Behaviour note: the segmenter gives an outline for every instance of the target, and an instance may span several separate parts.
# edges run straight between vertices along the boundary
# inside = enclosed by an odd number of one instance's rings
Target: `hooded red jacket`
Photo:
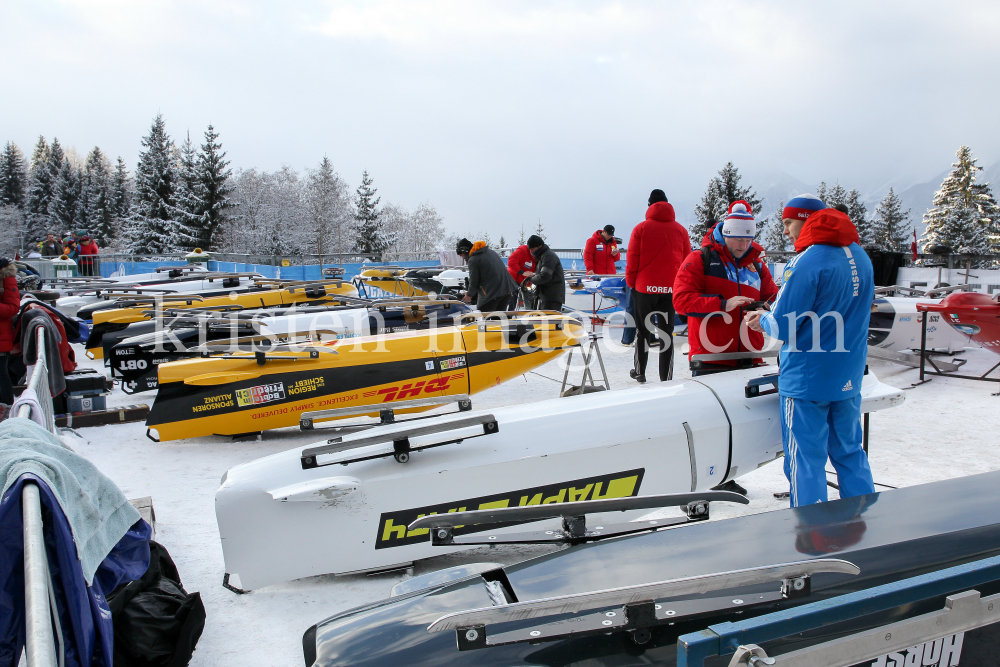
[[[657,202],[647,208],[646,219],[634,228],[628,245],[626,259],[626,284],[639,292],[667,294],[672,291],[676,273],[684,259],[691,251],[691,243],[687,230],[676,221],[673,206],[666,202]]]
[[[746,296],[756,301],[769,301],[775,297],[778,291],[767,265],[759,260],[763,248],[754,242],[745,255],[737,262],[721,239],[721,234],[714,234],[714,228],[705,235],[702,246],[710,249],[707,274],[702,251],[694,251],[687,256],[675,279],[673,303],[677,313],[688,315],[688,338],[691,355],[727,352],[748,351],[748,343],[755,350],[763,347],[763,335],[744,326],[742,308],[725,313],[725,302],[733,296]],[[737,361],[711,361],[715,364],[736,366]]]
[[[20,297],[16,277],[16,268],[12,261],[1,273],[3,292],[0,296],[0,352],[9,352],[13,349],[14,339],[14,333],[11,319],[18,315],[20,307]]]
[[[602,230],[598,230],[586,242],[583,254],[586,270],[592,273],[600,275],[609,275],[617,273],[616,262],[619,258],[619,250],[614,237],[609,241],[605,240],[602,234]]]
[[[824,209],[809,216],[806,220],[794,244],[795,252],[802,252],[810,246],[816,244],[839,246],[847,246],[853,243],[859,243],[859,236],[856,228],[847,215],[834,209]]]
[[[507,262],[508,270],[511,275],[519,285],[526,279],[524,271],[535,272],[537,261],[535,257],[531,254],[526,245],[521,245],[513,251]]]

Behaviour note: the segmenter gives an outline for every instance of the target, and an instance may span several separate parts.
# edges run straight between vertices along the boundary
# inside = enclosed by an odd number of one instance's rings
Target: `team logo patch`
[[[784,271],[783,275],[783,279],[784,281],[788,281],[792,274],[792,269],[787,267]]]
[[[628,497],[637,495],[644,475],[644,468],[506,492],[493,495],[454,501],[445,504],[381,513],[375,540],[375,549],[389,548],[428,542],[428,529],[408,530],[407,526],[416,519],[424,516],[484,509],[489,509]],[[505,524],[455,527],[454,535],[460,535],[488,531]]]
[[[440,370],[448,370],[465,366],[466,364],[464,357],[456,357],[440,361]]]
[[[277,383],[262,385],[236,390],[237,403],[240,407],[263,404],[278,400],[283,400],[285,396],[284,384],[281,382]]]
[[[752,263],[748,265],[749,272],[750,271],[756,273],[757,271],[756,265]]]

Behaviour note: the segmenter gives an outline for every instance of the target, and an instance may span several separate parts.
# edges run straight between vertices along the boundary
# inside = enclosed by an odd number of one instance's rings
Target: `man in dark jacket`
[[[463,238],[457,244],[456,251],[467,262],[469,269],[469,290],[463,300],[467,302],[475,302],[482,313],[510,310],[516,297],[517,285],[510,275],[502,258],[483,241],[479,241],[474,244]]]
[[[565,298],[566,287],[563,268],[559,257],[547,246],[542,238],[533,234],[527,241],[527,245],[531,253],[537,260],[537,265],[535,273],[531,278],[532,282],[536,287],[539,310],[561,311]]]
[[[41,253],[43,257],[57,257],[61,256],[64,247],[56,239],[54,234],[49,233],[41,248]]]
[[[648,357],[647,343],[653,318],[663,319],[662,329],[656,333],[660,337],[659,374],[661,381],[672,379],[673,363],[673,344],[672,337],[675,313],[672,298],[673,286],[676,274],[685,257],[692,251],[688,231],[675,220],[675,212],[662,190],[654,189],[650,195],[645,220],[634,228],[628,245],[626,271],[626,283],[633,290],[632,297],[635,301],[636,321],[635,367],[629,375],[641,383],[645,382],[645,370]]]

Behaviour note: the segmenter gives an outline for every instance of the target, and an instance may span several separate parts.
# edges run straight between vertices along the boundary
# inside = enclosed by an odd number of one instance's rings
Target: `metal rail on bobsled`
[[[459,301],[429,297],[385,299],[378,301],[340,297],[331,305],[249,310],[188,309],[184,310],[166,309],[162,319],[134,323],[122,330],[104,334],[104,362],[111,367],[113,377],[121,380],[123,390],[130,393],[155,389],[158,384],[158,365],[206,354],[231,344],[234,350],[245,344],[273,342],[287,344],[303,337],[321,342],[323,338],[342,339],[455,325],[455,319],[472,311],[469,306]]]
[[[261,309],[294,305],[318,305],[335,300],[339,297],[357,297],[357,291],[352,284],[338,279],[321,281],[284,281],[268,279],[254,279],[253,285],[246,287],[237,287],[208,295],[163,293],[137,295],[129,292],[105,292],[101,298],[113,299],[111,308],[85,312],[94,320],[86,345],[87,355],[95,359],[104,357],[104,335],[127,328],[129,324],[162,317],[165,309],[208,309],[212,308],[233,309],[240,307],[247,309]]]
[[[163,364],[158,367],[158,393],[146,424],[163,440],[213,435],[237,435],[296,425],[302,412],[344,407],[371,406],[375,415],[383,404],[410,398],[443,398],[459,394],[470,395],[498,385],[546,363],[578,344],[584,336],[583,325],[571,316],[537,310],[527,313],[467,313],[460,316],[458,325],[359,338],[276,346],[252,341],[235,351],[222,344],[215,355]]]
[[[468,412],[379,427],[266,457],[228,470],[216,495],[216,509],[227,572],[238,576],[242,588],[257,588],[273,583],[312,575],[385,569],[467,546],[432,547],[425,528],[407,528],[419,516],[472,510],[684,492],[703,492],[776,459],[782,452],[776,367],[763,367],[496,409],[487,413]],[[903,391],[882,384],[871,373],[864,377],[862,410],[867,413],[902,403]],[[478,534],[492,527],[468,526],[455,530],[455,536]],[[488,534],[500,535],[523,529],[508,525]],[[622,515],[622,521],[638,517],[635,510]],[[399,452],[407,453],[405,464],[397,461]],[[553,519],[543,530],[561,525]]]
[[[373,297],[378,294],[368,294],[370,287],[382,292],[407,297],[415,296],[438,295],[461,296],[468,287],[468,269],[464,267],[442,266],[412,267],[383,266],[364,269],[355,277],[354,282],[360,293]]]
[[[394,589],[393,597],[334,615],[307,629],[302,639],[306,667],[427,665],[624,667],[677,664],[677,656],[697,658],[696,665],[763,665],[771,663],[734,651],[745,638],[762,643],[771,657],[893,623],[920,622],[921,615],[941,610],[946,597],[974,587],[985,596],[1000,592],[1000,529],[1000,471],[823,503],[684,526],[580,545],[512,565],[476,564],[415,578]],[[823,624],[795,622],[797,611],[809,609],[835,611]],[[777,631],[751,633],[755,619],[770,613]],[[777,664],[848,666],[853,663],[781,661]],[[892,631],[879,635],[888,647],[901,638]],[[699,651],[678,650],[700,642]],[[904,586],[913,592],[904,597],[897,594]]]
[[[123,294],[131,293],[136,295],[162,293],[212,294],[221,295],[235,288],[248,288],[255,280],[264,278],[261,274],[254,272],[219,272],[185,267],[167,267],[152,273],[109,278],[78,277],[49,279],[44,282],[64,295],[56,301],[57,308],[68,316],[76,316],[80,310],[85,310],[84,315],[91,314],[96,310],[112,308],[113,304],[104,297],[107,292]]]

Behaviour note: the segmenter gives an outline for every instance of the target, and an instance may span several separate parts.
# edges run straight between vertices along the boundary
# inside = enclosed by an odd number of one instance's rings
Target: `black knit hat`
[[[540,236],[536,235],[531,235],[527,241],[527,246],[530,250],[541,246],[545,244],[544,240]]]
[[[456,250],[457,254],[462,255],[467,254],[471,251],[473,244],[467,238],[463,238],[458,241],[456,246]]]
[[[648,205],[650,206],[655,203],[660,202],[669,202],[665,194],[662,190],[658,189],[652,190],[648,200]]]

